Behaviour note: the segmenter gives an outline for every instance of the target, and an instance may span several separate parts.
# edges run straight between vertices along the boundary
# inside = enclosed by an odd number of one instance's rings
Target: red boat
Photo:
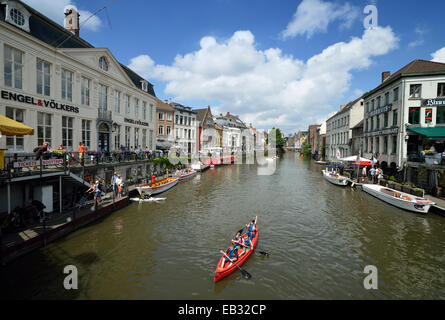
[[[226,277],[238,269],[238,267],[234,264],[233,264],[229,267],[230,262],[226,261],[223,268],[220,267],[222,263],[222,261],[225,257],[223,254],[221,258],[219,261],[216,269],[214,275],[214,281],[215,283]],[[242,248],[238,250],[238,254],[239,258],[235,263],[239,266],[241,266],[250,256],[253,252],[253,250],[249,250],[241,256],[240,255],[243,250]],[[259,234],[258,229],[258,225],[255,225],[255,229],[256,231],[255,236],[252,240],[253,247],[255,250],[258,240]]]

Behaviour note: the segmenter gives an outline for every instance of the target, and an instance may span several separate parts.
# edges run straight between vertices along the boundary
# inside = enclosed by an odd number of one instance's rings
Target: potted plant
[[[387,185],[387,180],[383,179],[380,179],[379,182],[380,185],[386,187]]]
[[[402,187],[402,191],[406,193],[412,194],[412,188],[408,183],[407,185],[403,185]]]
[[[412,190],[412,194],[419,197],[423,197],[424,195],[424,190],[420,188],[413,188]]]

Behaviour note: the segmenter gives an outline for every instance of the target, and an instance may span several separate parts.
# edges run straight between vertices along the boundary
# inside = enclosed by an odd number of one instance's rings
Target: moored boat
[[[381,200],[399,208],[413,212],[425,214],[429,211],[430,207],[435,204],[435,203],[425,198],[419,197],[399,191],[389,188],[378,185],[368,184],[363,184],[362,189],[369,194]]]
[[[325,170],[322,170],[323,174],[323,177],[329,182],[335,185],[340,186],[346,186],[350,183],[352,183],[352,182],[349,178],[339,175],[337,172]]]
[[[163,179],[159,181],[153,182],[146,184],[142,184],[136,187],[136,188],[141,196],[142,191],[146,195],[153,195],[161,193],[166,191],[173,187],[179,182],[179,178],[175,177],[169,177]]]
[[[197,171],[193,169],[187,169],[185,170],[178,170],[175,174],[175,176],[179,178],[180,182],[181,181],[191,178],[197,174]]]
[[[201,161],[196,161],[198,162],[193,163],[191,166],[192,169],[198,171],[203,171],[209,168],[210,166],[207,164],[202,163]]]
[[[239,268],[233,263],[229,268],[230,262],[225,262],[223,267],[221,268],[222,261],[225,257],[223,254],[221,258],[218,262],[214,275],[214,281],[215,283],[221,280],[229,275]],[[238,254],[239,258],[235,262],[239,267],[250,257],[254,250],[252,248],[240,256],[243,251],[242,247],[241,249],[238,249]],[[255,249],[258,241],[259,233],[258,229],[258,225],[256,223],[255,228],[255,237],[251,240],[254,249]]]

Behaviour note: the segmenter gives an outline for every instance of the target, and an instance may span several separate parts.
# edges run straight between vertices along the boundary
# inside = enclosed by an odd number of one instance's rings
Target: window
[[[48,142],[51,147],[51,136],[52,123],[51,114],[44,113],[40,112],[37,112],[37,125],[38,141],[38,145],[42,145],[44,142]]]
[[[150,117],[150,121],[153,121],[153,108],[154,108],[153,104],[150,104],[150,113],[149,111]]]
[[[418,107],[410,107],[409,110],[409,117],[408,122],[411,124],[419,124],[420,122],[420,108]]]
[[[89,149],[91,148],[91,120],[86,120],[82,119],[82,141],[85,146]]]
[[[101,58],[100,56],[99,62],[99,66],[102,70],[107,71],[108,71],[108,64],[107,60],[103,55]]]
[[[120,148],[121,144],[120,140],[121,130],[121,126],[117,125],[116,127],[114,139],[114,146],[115,150],[118,150]]]
[[[383,152],[381,153],[386,154],[388,153],[388,136],[384,136],[383,147]]]
[[[107,110],[107,101],[108,87],[103,85],[99,84],[99,109],[106,110]]]
[[[439,83],[438,85],[437,92],[437,96],[440,97],[445,97],[445,83]]]
[[[188,120],[188,124],[190,127],[191,123],[191,117],[189,117]]]
[[[49,63],[37,58],[36,67],[36,74],[37,78],[36,81],[37,89],[36,87],[37,94],[41,94],[46,96],[50,96],[50,65]]]
[[[381,104],[381,97],[380,95],[377,99],[377,109],[380,108]]]
[[[172,114],[171,113],[167,113],[166,116],[167,121],[171,121],[172,119]]]
[[[15,8],[12,8],[10,11],[10,16],[13,23],[19,26],[23,26],[25,23],[25,19],[24,15],[20,11]]]
[[[142,116],[143,120],[146,120],[146,114],[147,110],[146,106],[146,102],[144,100],[142,110]]]
[[[153,150],[153,130],[150,129],[149,132],[149,149],[152,150]]]
[[[421,84],[412,84],[414,85],[410,85],[410,98],[420,98],[421,96]]]
[[[398,126],[398,109],[394,109],[396,110],[393,110],[393,126],[396,126],[394,127]]]
[[[119,91],[115,90],[114,93],[114,109],[115,113],[120,113],[120,105],[121,93]]]
[[[184,124],[183,123],[183,116],[180,116],[180,125]]]
[[[4,50],[4,82],[5,86],[18,89],[22,89],[23,53],[17,50],[5,45]]]
[[[24,151],[24,137],[22,136],[6,136],[6,148],[10,151]],[[6,117],[7,117],[18,122],[23,123],[24,121],[24,110],[14,108],[6,107]]]
[[[139,99],[135,98],[134,103],[135,103],[134,106],[134,110],[135,118],[138,119],[139,119]]]
[[[365,108],[366,112],[369,112],[369,103],[368,101],[365,105],[366,107]]]
[[[368,139],[365,139],[364,144],[365,142],[364,149],[366,153],[368,149]]]
[[[370,143],[371,141],[370,146],[369,152],[372,153],[373,153],[374,142],[374,138],[370,138]]]
[[[387,128],[388,126],[389,114],[387,111],[384,115],[384,128]]]
[[[175,135],[176,139],[179,139],[179,131],[177,127],[175,130]]]
[[[164,118],[164,113],[163,112],[159,112],[158,114],[158,118],[159,120],[163,120]]]
[[[73,73],[64,69],[62,69],[62,98],[63,100],[72,101],[72,87]]]
[[[147,129],[142,129],[142,146],[143,148],[147,147]]]
[[[163,131],[163,125],[159,125],[158,130],[158,135],[163,135],[164,134]]]
[[[136,149],[139,145],[139,128],[134,128],[134,146]]]
[[[81,101],[82,105],[86,105],[89,106],[90,104],[90,86],[91,82],[89,79],[82,77],[81,82]]]
[[[73,118],[71,117],[62,116],[62,143],[65,149],[68,150],[72,150],[73,148]]]
[[[125,97],[125,109],[126,115],[129,115],[130,113],[130,97],[131,96],[127,95]]]
[[[393,94],[393,101],[395,102],[399,100],[399,89],[398,87],[394,89]]]
[[[166,126],[166,134],[169,135],[171,134],[171,126]]]
[[[396,154],[397,152],[397,136],[392,136],[392,154]]]
[[[366,119],[365,126],[365,132],[368,132],[368,119]]]
[[[371,102],[371,110],[372,112],[375,108],[375,102],[374,98]]]
[[[130,146],[130,132],[131,128],[129,127],[125,127],[125,145],[128,149]]]
[[[374,129],[374,121],[372,116],[371,121],[371,125],[370,123],[371,129],[369,130],[373,131]]]
[[[195,124],[195,118],[192,118],[192,126],[196,125]]]
[[[385,95],[385,104],[386,106],[390,104],[390,98],[389,93],[388,91]]]

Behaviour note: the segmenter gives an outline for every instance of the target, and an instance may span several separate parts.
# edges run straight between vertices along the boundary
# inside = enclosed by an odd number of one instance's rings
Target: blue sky
[[[445,47],[443,12],[445,8],[443,1],[387,0],[372,1],[290,0],[211,0],[175,1],[115,0],[111,5],[81,27],[80,36],[97,47],[107,47],[120,62],[130,66],[154,85],[157,96],[161,99],[171,98],[176,101],[195,108],[211,105],[215,113],[230,111],[258,128],[267,129],[275,125],[289,133],[321,121],[338,109],[340,104],[349,102],[379,84],[382,70],[394,72],[415,59],[433,60],[432,54]],[[63,25],[63,8],[67,5],[75,5],[84,17],[108,4],[112,0],[24,0],[28,4]],[[374,4],[378,10],[378,28],[366,33],[363,24],[363,10],[367,4]],[[445,62],[444,50],[436,54],[436,60]]]

